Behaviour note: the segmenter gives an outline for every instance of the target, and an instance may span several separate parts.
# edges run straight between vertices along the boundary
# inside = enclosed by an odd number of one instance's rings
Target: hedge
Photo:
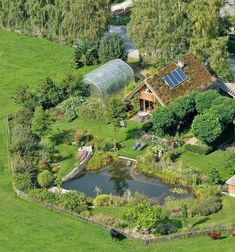
[[[213,150],[213,148],[209,146],[205,145],[197,145],[185,144],[184,147],[186,151],[188,151],[203,155],[205,155],[211,153]]]

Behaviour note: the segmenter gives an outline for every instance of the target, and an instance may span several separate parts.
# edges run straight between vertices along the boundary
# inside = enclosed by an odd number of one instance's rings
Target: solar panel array
[[[170,73],[164,76],[163,78],[166,83],[170,88],[171,89],[175,88],[188,79],[187,78],[187,77],[181,68],[180,67]]]

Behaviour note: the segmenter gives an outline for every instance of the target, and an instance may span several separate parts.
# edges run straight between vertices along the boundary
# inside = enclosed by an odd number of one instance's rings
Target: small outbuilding
[[[226,182],[228,194],[234,197],[235,197],[235,174],[234,176],[227,180]]]
[[[91,89],[91,94],[97,96],[101,97],[103,96],[110,95],[121,90],[126,86],[132,81],[134,80],[134,72],[132,68],[126,63],[120,59],[115,59],[106,63],[100,67],[93,71],[85,75],[84,80],[86,83],[90,85]]]

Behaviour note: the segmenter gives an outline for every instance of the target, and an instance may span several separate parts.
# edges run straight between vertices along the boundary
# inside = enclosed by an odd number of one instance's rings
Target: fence
[[[10,156],[8,154],[9,170],[13,189],[17,195],[19,197],[28,201],[29,201],[33,202],[42,206],[68,215],[73,216],[85,222],[96,225],[109,230],[114,227],[98,222],[95,221],[89,218],[84,217],[78,214],[47,203],[41,202],[36,201],[31,198],[27,193],[20,191],[16,189],[12,179],[13,172],[12,167]],[[186,238],[199,236],[209,234],[207,233],[216,229],[203,229],[205,230],[191,231],[182,233],[178,233],[167,235],[165,235],[149,239],[139,238],[138,238],[132,234],[126,232],[122,230],[118,230],[120,233],[127,237],[135,240],[141,242],[146,245],[164,241],[168,241],[170,240]],[[230,231],[235,230],[235,226],[231,226],[233,227],[226,227],[216,228],[217,231],[226,232]],[[8,147],[9,149],[10,139],[10,133],[8,119],[10,118],[7,116],[5,117],[6,123],[6,128],[8,135]],[[119,157],[122,158],[124,157]]]

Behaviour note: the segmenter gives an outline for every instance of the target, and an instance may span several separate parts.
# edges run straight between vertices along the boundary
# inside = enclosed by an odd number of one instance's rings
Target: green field
[[[4,122],[4,115],[15,111],[16,107],[12,102],[11,98],[17,85],[26,84],[35,87],[38,81],[48,76],[58,80],[67,73],[75,73],[70,64],[71,49],[42,39],[26,37],[13,33],[0,30],[0,120],[0,209],[0,251],[4,252],[13,251],[21,252],[34,251],[75,251],[79,252],[92,251],[102,252],[111,251],[126,251],[130,252],[135,251],[165,251],[170,252],[185,251],[234,251],[235,239],[231,237],[217,241],[212,241],[205,237],[200,237],[192,239],[179,240],[161,243],[147,247],[141,244],[126,239],[121,242],[116,242],[111,240],[107,231],[82,222],[76,219],[41,207],[17,198],[13,192],[11,187],[8,169],[7,148],[7,139]],[[89,69],[82,69],[83,73]]]

